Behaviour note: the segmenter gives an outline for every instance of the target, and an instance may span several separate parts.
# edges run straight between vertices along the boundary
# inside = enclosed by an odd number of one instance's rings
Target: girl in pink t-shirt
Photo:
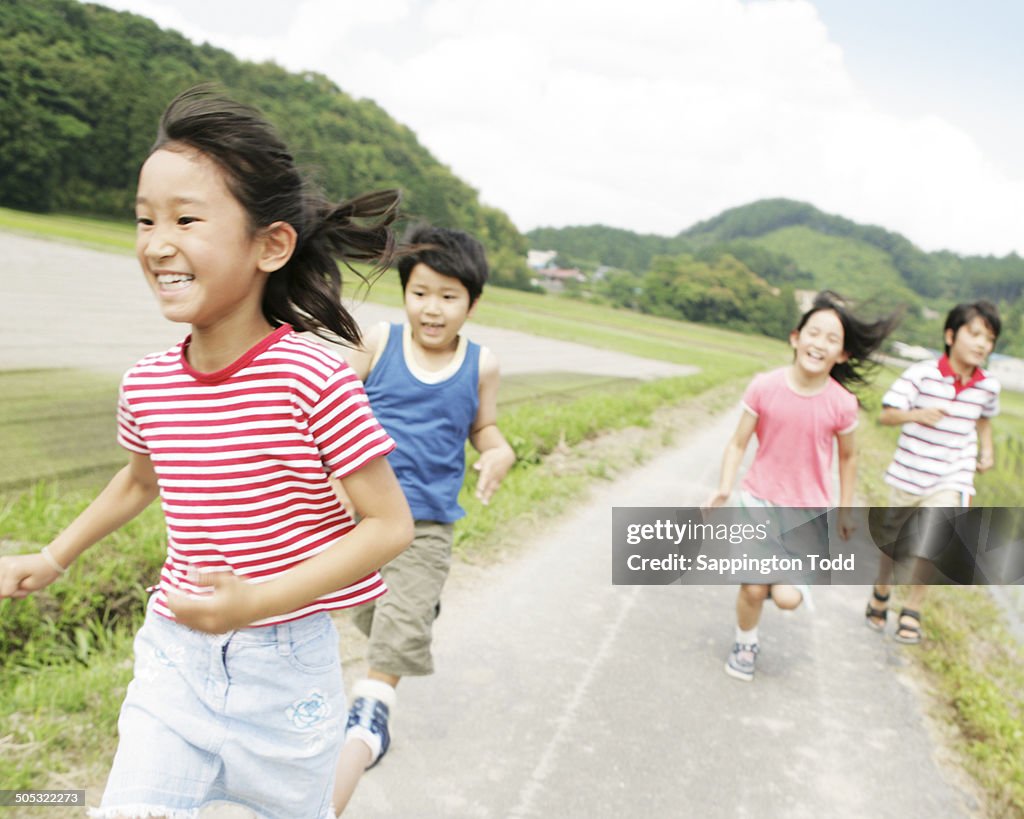
[[[848,507],[853,505],[856,470],[856,457],[853,432],[857,422],[858,402],[846,385],[865,382],[864,369],[872,352],[876,351],[896,323],[895,315],[871,323],[855,317],[839,295],[826,290],[818,295],[789,337],[795,355],[790,365],[755,377],[744,394],[742,417],[724,453],[719,488],[705,501],[705,507],[721,507],[729,497],[751,436],[756,433],[758,445],[753,464],[743,479],[741,506],[801,509],[801,531],[815,531],[815,522],[832,503],[831,480],[833,441],[838,442],[840,488],[839,533],[846,540],[854,530]],[[771,598],[780,609],[794,609],[803,601],[804,593],[794,585],[743,582],[738,593],[736,640],[724,670],[731,676],[746,681],[752,681],[759,649],[757,627],[765,600]]]

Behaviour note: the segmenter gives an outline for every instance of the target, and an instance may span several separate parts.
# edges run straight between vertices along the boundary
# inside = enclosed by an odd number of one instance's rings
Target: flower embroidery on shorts
[[[286,713],[289,719],[298,729],[309,729],[326,719],[331,714],[330,704],[319,690],[314,689],[305,699],[298,700],[286,709]]]

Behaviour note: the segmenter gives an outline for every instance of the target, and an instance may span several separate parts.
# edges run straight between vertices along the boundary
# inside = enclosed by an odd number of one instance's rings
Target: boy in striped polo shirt
[[[902,426],[897,448],[884,479],[892,487],[889,506],[881,520],[873,521],[872,534],[883,551],[878,575],[866,613],[866,624],[876,631],[885,630],[887,603],[893,578],[893,561],[884,550],[895,543],[903,526],[917,509],[967,506],[974,491],[974,474],[992,468],[994,460],[991,420],[998,412],[999,382],[981,367],[993,350],[1002,325],[995,305],[985,300],[956,305],[948,314],[944,328],[945,354],[937,360],[912,364],[896,381],[882,399],[881,424]],[[922,640],[920,608],[927,586],[914,583],[905,608],[901,609],[894,640],[914,645]],[[942,539],[922,536],[915,539],[909,552],[916,560],[914,578],[921,578]],[[924,521],[920,531],[928,531]]]

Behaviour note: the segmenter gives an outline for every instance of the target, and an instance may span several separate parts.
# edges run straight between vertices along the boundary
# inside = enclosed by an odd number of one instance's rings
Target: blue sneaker
[[[725,665],[725,672],[731,677],[748,682],[753,680],[755,670],[756,658],[759,652],[759,647],[758,643],[746,644],[735,643]]]
[[[368,770],[378,764],[389,748],[390,742],[388,723],[390,712],[389,706],[380,700],[360,695],[354,701],[350,709],[346,726],[346,739],[353,738],[363,741],[371,750],[371,763],[365,768]]]

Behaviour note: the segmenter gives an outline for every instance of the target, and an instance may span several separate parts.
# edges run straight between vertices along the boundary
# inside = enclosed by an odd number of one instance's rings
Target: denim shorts
[[[734,547],[733,557],[749,557],[762,562],[774,558],[781,560],[799,560],[800,569],[793,568],[775,573],[763,574],[755,571],[737,572],[734,577],[744,584],[760,585],[828,582],[828,578],[819,576],[810,569],[809,554],[829,556],[829,535],[826,508],[783,507],[759,498],[744,490],[740,494],[740,508],[748,512],[752,524],[768,523],[766,540],[760,541],[748,541]]]
[[[119,744],[100,808],[90,812],[94,817],[137,816],[197,817],[202,806],[221,801],[243,805],[264,819],[333,818],[330,803],[334,772],[347,709],[341,675],[337,633],[329,615],[321,612],[283,625],[249,628],[216,636],[194,631],[154,613],[151,606],[135,639],[134,675],[118,718]]]

